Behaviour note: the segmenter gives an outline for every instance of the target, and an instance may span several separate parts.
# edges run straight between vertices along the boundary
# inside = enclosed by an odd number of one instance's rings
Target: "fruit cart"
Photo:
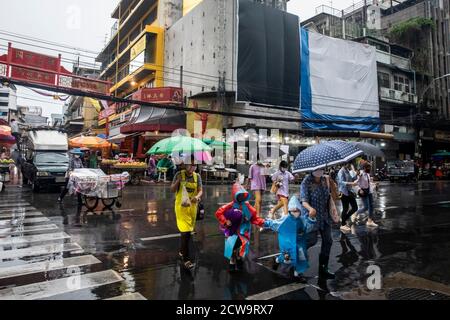
[[[4,184],[10,181],[10,168],[13,163],[14,165],[14,161],[12,160],[0,160],[0,192],[4,191]]]
[[[140,185],[141,181],[144,176],[145,172],[147,169],[147,164],[143,162],[137,162],[130,159],[120,159],[119,162],[113,165],[113,168],[120,172],[127,171],[130,175],[130,183],[133,185]]]
[[[100,164],[100,168],[105,172],[108,174],[111,174],[113,170],[114,165],[118,163],[120,161],[118,160],[110,160],[104,159]]]
[[[120,174],[106,175],[101,169],[76,169],[71,175],[69,181],[69,190],[71,194],[81,193],[83,200],[83,205],[90,211],[94,211],[97,207],[100,200],[106,209],[112,209],[114,205],[119,209],[121,206],[122,191],[124,187],[130,180],[130,175],[126,172]]]

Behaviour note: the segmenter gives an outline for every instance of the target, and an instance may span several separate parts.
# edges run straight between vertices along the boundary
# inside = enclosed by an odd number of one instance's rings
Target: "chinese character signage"
[[[32,67],[52,71],[57,72],[59,65],[59,59],[55,57],[52,57],[27,51],[18,49],[12,48],[12,52],[11,63],[20,64],[20,65]]]
[[[177,104],[181,104],[183,100],[183,93],[181,88],[166,87],[164,88],[148,88],[142,89],[133,94],[133,100],[156,103]]]

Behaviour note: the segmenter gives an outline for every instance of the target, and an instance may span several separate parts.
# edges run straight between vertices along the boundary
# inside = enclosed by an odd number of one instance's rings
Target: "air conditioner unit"
[[[395,90],[389,90],[389,96],[391,99],[395,99]]]

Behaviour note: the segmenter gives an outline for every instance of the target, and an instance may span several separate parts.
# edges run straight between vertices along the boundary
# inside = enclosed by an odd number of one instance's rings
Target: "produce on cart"
[[[124,187],[130,180],[130,176],[128,172],[124,172],[120,174],[106,175],[101,169],[76,169],[71,173],[69,181],[69,190],[70,194],[79,193],[83,195],[86,208],[91,211],[95,209],[100,200],[106,208],[111,209],[115,205],[121,207],[120,199],[122,195],[122,191]]]
[[[118,163],[117,163],[112,166],[116,169],[121,170],[126,170],[130,173],[131,177],[131,183],[134,185],[139,185],[144,174],[147,168],[147,164],[144,162],[139,162],[134,160],[130,158],[120,158]]]

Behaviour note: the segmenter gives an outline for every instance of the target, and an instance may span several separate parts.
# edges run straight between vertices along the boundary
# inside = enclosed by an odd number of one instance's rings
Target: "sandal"
[[[195,267],[195,265],[190,261],[188,261],[184,263],[184,265],[185,269],[189,270],[193,270]]]

